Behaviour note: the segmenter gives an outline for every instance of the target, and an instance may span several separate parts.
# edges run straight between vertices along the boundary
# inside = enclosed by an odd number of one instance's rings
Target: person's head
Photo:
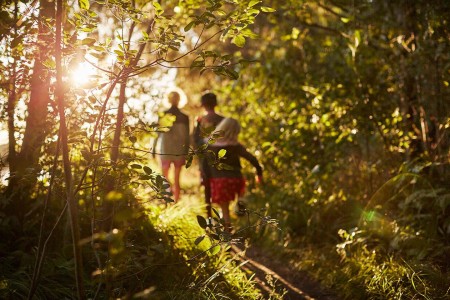
[[[217,98],[215,94],[211,92],[207,92],[201,96],[201,105],[207,110],[212,110],[217,104]]]
[[[230,143],[237,142],[239,133],[240,133],[241,127],[239,123],[236,119],[230,118],[224,118],[217,126],[215,130],[216,132],[219,131],[222,133],[222,137],[218,141]]]
[[[168,102],[173,106],[178,107],[179,102],[180,100],[180,96],[178,92],[173,91],[169,93],[167,97],[168,98]]]

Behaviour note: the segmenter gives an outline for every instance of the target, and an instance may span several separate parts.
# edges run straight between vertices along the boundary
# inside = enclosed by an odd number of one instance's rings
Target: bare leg
[[[204,179],[205,183],[204,184],[204,193],[206,206],[207,214],[208,218],[210,219],[212,218],[211,203],[211,189],[210,184],[208,179]]]
[[[171,184],[168,177],[169,175],[170,164],[161,164],[162,168],[162,173],[163,175],[169,183],[171,186]],[[170,191],[170,188],[169,189]]]
[[[226,203],[220,203],[221,208],[224,221],[225,225],[225,229],[226,231],[230,231],[231,229],[230,215],[229,206],[229,202],[224,202]]]
[[[175,166],[174,183],[174,198],[175,202],[179,202],[178,201],[180,197],[180,175],[182,167],[183,166]]]
[[[168,178],[170,165],[162,165],[162,172],[164,177],[169,181],[169,179]]]
[[[211,197],[211,188],[209,178],[209,166],[207,162],[206,158],[202,158],[200,162],[201,169],[201,175],[204,187],[204,198],[206,206],[208,220],[211,221],[212,219]]]

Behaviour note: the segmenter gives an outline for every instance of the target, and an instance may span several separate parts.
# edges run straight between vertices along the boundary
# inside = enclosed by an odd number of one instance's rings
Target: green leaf
[[[235,71],[231,69],[224,69],[226,75],[230,78],[235,80],[239,78],[239,74]]]
[[[50,69],[52,69],[56,68],[56,64],[54,60],[50,58],[49,58],[43,62],[43,65]]]
[[[21,43],[19,42],[22,42],[22,39],[19,37],[16,38],[12,40],[14,41],[12,41],[10,47],[12,48],[14,48]]]
[[[246,12],[251,15],[253,14],[254,15],[258,15],[260,11],[257,9],[251,9]]]
[[[157,175],[155,179],[156,184],[157,186],[161,186],[163,183],[163,177],[161,175]]]
[[[261,9],[260,7],[261,11],[268,13],[275,12],[276,10],[272,8],[268,7],[261,7]]]
[[[245,39],[242,35],[238,35],[236,36],[232,39],[232,43],[239,47],[243,47],[245,44]]]
[[[190,67],[191,68],[201,68],[205,66],[205,61],[203,60],[197,60],[193,61]]]
[[[220,236],[217,234],[213,233],[209,235],[211,236],[210,237],[214,239],[215,240],[219,241],[220,240]]]
[[[166,203],[170,203],[175,202],[172,198],[168,197],[163,197],[163,199]]]
[[[209,252],[211,256],[215,255],[220,251],[221,247],[218,245],[215,246],[209,249]]]
[[[248,7],[252,7],[261,2],[258,0],[253,0],[249,3]]]
[[[207,227],[207,222],[205,218],[203,216],[197,215],[197,221],[200,227],[204,229],[208,228]]]
[[[114,49],[114,53],[116,53],[119,58],[122,57],[124,57],[124,52],[116,49],[115,51]]]
[[[205,144],[201,145],[198,149],[199,151],[203,151],[207,149],[208,145],[209,144]]]
[[[216,216],[220,219],[221,218],[219,212],[214,208],[212,208],[212,210]]]
[[[128,137],[129,139],[132,143],[136,143],[137,142],[137,138],[134,136],[130,136]]]
[[[80,0],[78,1],[80,9],[83,10],[89,10],[90,6],[89,0]]]
[[[220,149],[218,153],[218,158],[220,159],[224,157],[225,156],[227,151],[224,149]]]
[[[201,236],[199,237],[195,240],[194,244],[197,245],[203,241],[205,237],[206,236]]]
[[[193,155],[189,155],[186,160],[186,164],[185,167],[186,169],[190,167],[193,161]]]
[[[152,174],[153,170],[152,172],[152,169],[147,166],[144,166],[143,169],[145,173],[149,175]]]
[[[91,38],[86,38],[82,40],[81,43],[83,45],[87,45],[89,46],[95,44],[96,40],[97,39]]]
[[[193,21],[191,22],[184,27],[184,31],[186,32],[190,30],[195,24],[195,21]]]
[[[155,12],[157,16],[163,15],[162,14],[164,11],[159,3],[155,1],[156,2],[152,2],[153,7],[155,8]]]
[[[157,10],[162,10],[162,8],[160,4],[158,2],[154,1],[155,2],[152,2],[153,7]]]

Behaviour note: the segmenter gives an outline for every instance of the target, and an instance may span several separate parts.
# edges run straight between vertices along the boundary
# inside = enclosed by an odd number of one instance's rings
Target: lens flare
[[[86,62],[81,62],[75,69],[70,72],[71,76],[70,75],[71,80],[75,85],[79,86],[83,86],[93,81],[93,78],[96,74],[96,70],[93,66]]]

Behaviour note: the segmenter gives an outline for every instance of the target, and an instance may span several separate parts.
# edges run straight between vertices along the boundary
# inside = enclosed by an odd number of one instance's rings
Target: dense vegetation
[[[166,180],[151,161],[149,139],[171,124],[169,119],[155,125],[163,95],[177,85],[186,92],[189,102],[184,109],[193,117],[200,113],[197,100],[204,89],[212,89],[219,95],[220,113],[237,118],[244,127],[240,137],[264,165],[265,185],[257,187],[249,178],[248,217],[238,221],[241,228],[249,227],[247,237],[272,256],[280,255],[294,268],[307,272],[344,299],[444,299],[449,295],[450,210],[449,21],[450,2],[442,0],[428,1],[339,0],[231,1],[212,0],[164,1],[5,1],[1,3],[0,32],[0,85],[1,126],[8,132],[7,154],[1,160],[2,173],[8,168],[12,176],[1,184],[0,209],[0,297],[13,299],[106,298],[193,299],[257,299],[263,297],[225,249],[234,239],[219,226],[212,232],[201,217],[201,198],[194,183],[185,184],[184,189],[195,192],[181,204],[173,205]],[[191,148],[188,162],[206,150]],[[187,171],[186,182],[195,172],[192,165]],[[263,224],[278,222],[279,231]],[[200,205],[188,207],[188,199]],[[282,298],[275,292],[271,298]]]

